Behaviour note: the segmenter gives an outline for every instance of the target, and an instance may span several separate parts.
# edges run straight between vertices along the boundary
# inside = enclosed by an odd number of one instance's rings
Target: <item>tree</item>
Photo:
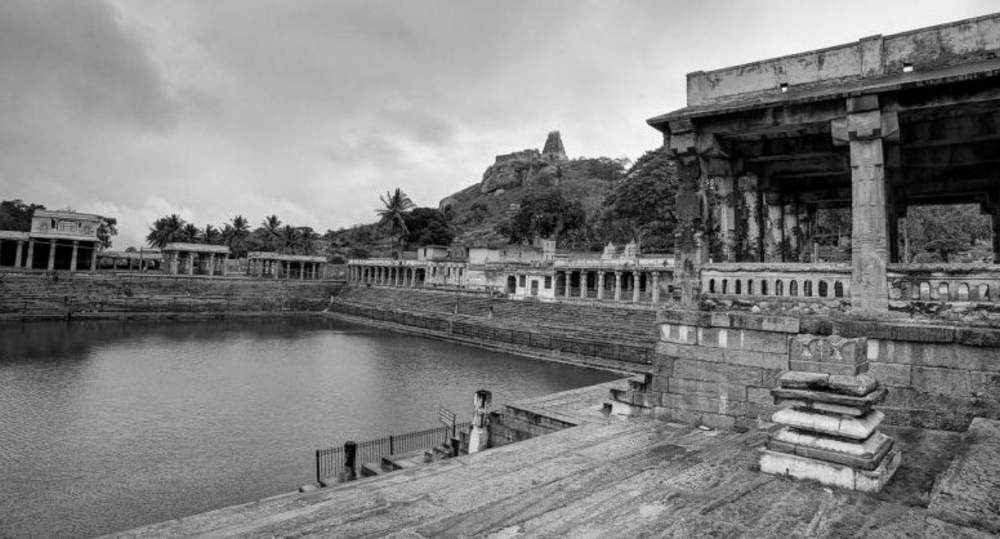
[[[222,240],[222,233],[212,225],[208,224],[204,228],[200,235],[202,243],[213,245],[221,244]]]
[[[382,227],[388,229],[390,233],[402,243],[405,239],[409,232],[405,218],[407,212],[411,210],[415,205],[409,197],[397,187],[394,192],[386,192],[385,196],[380,195],[380,199],[385,208],[375,210],[380,219],[378,224]]]
[[[266,243],[270,250],[279,250],[283,242],[281,236],[281,228],[282,222],[276,215],[272,214],[264,219],[260,225],[263,230]]]
[[[434,208],[415,208],[403,216],[408,230],[406,242],[410,244],[423,245],[447,245],[452,242],[454,235],[446,215]]]
[[[234,257],[238,258],[246,255],[247,249],[247,240],[250,234],[249,228],[249,224],[246,218],[241,215],[238,215],[232,218],[231,222],[226,224],[223,230],[223,241],[230,249]]]
[[[948,262],[952,255],[962,252],[975,250],[977,246],[986,251],[992,250],[988,242],[992,236],[991,224],[989,217],[981,215],[976,205],[931,205],[908,207],[905,230],[899,235],[908,238],[909,250],[904,256],[907,261],[929,262],[934,261]]]
[[[0,230],[8,230],[28,232],[31,228],[31,222],[32,216],[35,210],[46,210],[45,206],[33,203],[27,204],[19,199],[0,201]]]
[[[658,149],[644,153],[627,172],[623,180],[616,184],[603,203],[604,213],[601,219],[606,233],[606,240],[622,242],[633,241],[652,249],[669,251],[673,249],[673,233],[676,223],[674,211],[678,182],[676,163],[664,149]]]
[[[201,236],[201,231],[193,224],[187,223],[189,224],[185,224],[181,230],[182,241],[192,243],[198,242]]]
[[[176,214],[170,215],[157,219],[150,228],[150,232],[147,235],[146,240],[150,247],[163,248],[167,243],[187,241],[184,231],[187,223]]]
[[[548,238],[558,241],[563,240],[569,233],[586,226],[586,213],[579,201],[567,201],[558,190],[551,190],[523,203],[517,213],[497,227],[497,232],[505,236],[513,243],[529,241],[536,237]]]
[[[117,219],[115,218],[102,217],[97,231],[98,243],[102,249],[106,249],[110,247],[112,242],[112,237],[118,235],[117,226]]]

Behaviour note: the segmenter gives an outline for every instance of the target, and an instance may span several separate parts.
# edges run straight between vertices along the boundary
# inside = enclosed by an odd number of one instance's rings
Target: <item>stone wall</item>
[[[884,403],[879,407],[886,415],[888,424],[963,431],[974,417],[1000,418],[1000,329],[905,324],[889,321],[751,315],[743,313],[710,313],[694,311],[663,311],[659,315],[660,337],[653,360],[653,373],[639,393],[622,397],[635,404],[652,408],[672,419],[720,428],[752,427],[759,420],[767,420],[775,410],[770,393],[778,376],[799,358],[793,342],[796,335],[835,335],[867,338],[866,349],[870,372],[890,390]]]
[[[349,287],[328,305],[331,313],[365,321],[373,321],[397,330],[557,361],[634,373],[649,372],[656,339],[654,311],[643,310],[519,301],[496,298],[483,294],[385,288]]]
[[[298,311],[318,311],[324,309],[332,295],[339,293],[343,283],[335,281],[294,281],[188,276],[169,276],[160,274],[39,272],[9,271],[0,273],[0,320],[88,318],[135,318],[188,314],[202,316],[223,316],[241,314]]]

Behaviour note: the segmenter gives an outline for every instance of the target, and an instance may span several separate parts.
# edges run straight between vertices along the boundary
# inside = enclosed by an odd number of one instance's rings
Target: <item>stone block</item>
[[[725,328],[731,327],[730,315],[727,313],[713,312],[710,316],[710,325],[714,327]]]
[[[657,322],[681,325],[700,326],[709,326],[711,323],[711,313],[701,311],[679,310],[662,310],[657,313]]]
[[[727,364],[743,365],[768,369],[788,370],[788,354],[780,354],[761,352],[676,344],[660,341],[656,346],[657,353],[664,354],[675,358],[692,359]]]
[[[775,423],[817,433],[848,438],[856,440],[865,440],[872,434],[884,418],[884,413],[877,411],[872,411],[862,417],[856,418],[836,417],[802,411],[788,408],[777,411],[771,418]]]
[[[858,338],[863,337],[867,338],[884,339],[892,338],[893,332],[893,326],[876,321],[866,320],[840,319],[832,321],[832,334],[848,338]]]
[[[955,342],[965,345],[981,347],[986,347],[999,348],[996,352],[1000,357],[1000,330],[984,328],[957,328],[955,331]]]
[[[762,381],[761,385],[767,387],[773,387],[778,385],[778,380],[781,375],[787,370],[785,369],[762,369]]]
[[[781,374],[778,380],[779,385],[784,388],[799,389],[826,388],[830,376],[828,373],[816,372],[812,372],[804,370],[794,370]]]
[[[773,401],[770,388],[754,387],[746,387],[747,395],[747,401],[762,404],[771,404]]]
[[[731,327],[754,330],[795,334],[800,332],[800,320],[798,317],[767,315],[758,315],[743,313],[731,313],[730,319]]]
[[[726,430],[732,430],[735,426],[736,422],[736,418],[732,416],[709,413],[703,413],[701,415],[699,424],[712,428]]]
[[[662,402],[663,406],[677,409],[711,413],[721,415],[731,415],[735,416],[744,415],[747,409],[745,402],[729,400],[728,398],[717,398],[686,394],[667,393],[663,395]]]
[[[874,471],[859,470],[843,465],[765,449],[761,451],[760,466],[761,472],[771,474],[789,476],[799,479],[814,480],[825,485],[866,492],[877,492],[882,489],[899,467],[901,460],[901,453],[897,450],[891,450]]]
[[[950,343],[954,341],[955,336],[955,332],[954,328],[943,326],[913,325],[898,325],[892,327],[891,339],[899,341],[907,341],[929,343]]]
[[[883,401],[887,393],[884,387],[876,389],[863,396],[850,395],[823,390],[807,389],[795,389],[779,387],[772,390],[772,395],[776,398],[810,402],[818,402],[867,409],[874,405]]]
[[[828,380],[828,386],[831,391],[843,393],[856,396],[865,396],[876,390],[879,384],[876,378],[869,373],[863,373],[852,376],[831,375]]]
[[[679,378],[674,377],[670,379],[668,393],[694,395],[717,398],[725,398],[729,400],[742,401],[747,400],[747,393],[746,386],[721,382],[694,380]]]
[[[699,327],[681,324],[660,324],[660,341],[681,344],[698,344],[697,336]]]
[[[789,350],[790,360],[797,361],[827,362],[845,364],[857,364],[867,362],[867,339],[863,337],[857,338],[845,338],[838,335],[833,335],[828,337],[813,335],[796,335],[791,341]]]
[[[795,454],[803,457],[840,464],[861,470],[874,470],[880,463],[893,446],[892,440],[884,435],[876,433],[868,439],[877,443],[871,444],[866,442],[852,444],[857,447],[850,451],[832,450],[821,445],[821,439],[817,438],[810,442],[796,444],[781,440],[776,436],[770,439],[767,444],[767,448],[773,451]]]
[[[829,335],[833,333],[833,322],[827,318],[811,317],[804,317],[800,319],[800,329],[802,333],[805,333],[819,335]]]
[[[974,371],[969,373],[970,377],[970,388],[973,397],[980,399],[990,399],[996,401],[1000,401],[1000,373],[994,372],[982,372]]]
[[[941,344],[891,341],[881,341],[879,353],[882,361],[890,361],[894,363],[984,371],[1000,371],[1000,362],[997,351],[989,348],[976,347],[953,344]]]
[[[799,400],[791,400],[775,397],[775,404],[781,407],[791,407],[798,408],[802,410],[809,410],[827,414],[854,417],[859,417],[868,412],[868,408],[852,407],[834,404],[809,401]]]
[[[738,365],[730,365],[687,359],[676,359],[673,364],[673,375],[685,379],[735,383],[749,385],[774,385],[765,383],[762,379],[762,369],[758,368]]]
[[[824,373],[830,375],[850,376],[859,374],[867,371],[868,363],[858,364],[857,365],[827,362],[807,361],[802,361],[790,360],[789,367],[794,371],[800,371],[812,373]]]
[[[789,348],[788,334],[743,329],[739,331],[730,331],[729,344],[727,348],[779,354],[788,354]]]
[[[729,345],[729,339],[730,333],[737,334],[725,328],[698,328],[697,337],[698,344],[710,347],[727,348]]]
[[[927,393],[942,394],[957,397],[972,397],[972,388],[970,372],[966,370],[944,368],[913,366],[911,370],[911,385],[915,390]]]
[[[877,380],[883,385],[901,387],[910,387],[911,366],[905,364],[874,362],[870,362],[869,367],[868,374]]]

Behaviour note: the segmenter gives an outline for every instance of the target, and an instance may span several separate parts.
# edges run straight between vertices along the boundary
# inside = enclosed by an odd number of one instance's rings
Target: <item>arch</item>
[[[507,279],[507,292],[511,294],[516,293],[517,281],[516,276],[510,275]]]
[[[742,281],[739,279],[735,279],[734,282],[734,294],[739,295],[741,294],[742,286],[741,287]]]
[[[812,287],[812,281],[806,280],[803,284],[803,296],[808,297],[812,297],[813,292]]]
[[[764,296],[768,295],[768,281],[766,280],[761,280],[760,287],[760,294]]]
[[[728,279],[723,279],[722,282],[722,294],[727,294],[728,292]]]
[[[709,292],[711,293],[715,293],[715,279],[709,279],[708,286]]]
[[[950,299],[949,292],[949,283],[941,281],[943,282],[939,282],[937,290],[938,294],[938,298],[942,300],[946,300]]]
[[[798,296],[798,282],[794,280],[793,280],[789,282],[789,296],[796,297]]]
[[[990,288],[988,284],[984,283],[978,285],[977,290],[977,299],[980,301],[990,301],[989,296]]]
[[[753,279],[747,279],[747,295],[754,295],[754,283]]]
[[[818,297],[828,297],[828,282],[824,280],[818,281]]]
[[[840,298],[844,297],[844,289],[842,281],[836,281],[834,285],[834,296]]]
[[[774,289],[774,294],[777,296],[784,296],[784,284],[781,279],[776,279]]]
[[[957,292],[957,301],[969,301],[970,297],[970,290],[968,284],[963,282],[959,284]]]
[[[924,281],[919,284],[919,298],[923,300],[930,299],[930,285],[928,281]]]

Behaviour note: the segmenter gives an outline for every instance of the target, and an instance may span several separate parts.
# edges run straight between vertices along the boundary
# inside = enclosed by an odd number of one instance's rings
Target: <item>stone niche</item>
[[[771,392],[776,405],[782,407],[771,418],[781,427],[770,435],[765,449],[760,453],[761,472],[817,481],[823,484],[861,491],[874,492],[881,490],[900,466],[901,456],[892,439],[878,430],[885,415],[873,407],[884,399],[887,391],[868,371],[868,344],[866,338],[844,338],[839,336],[795,335],[790,344],[789,370],[779,377],[778,386]]]

